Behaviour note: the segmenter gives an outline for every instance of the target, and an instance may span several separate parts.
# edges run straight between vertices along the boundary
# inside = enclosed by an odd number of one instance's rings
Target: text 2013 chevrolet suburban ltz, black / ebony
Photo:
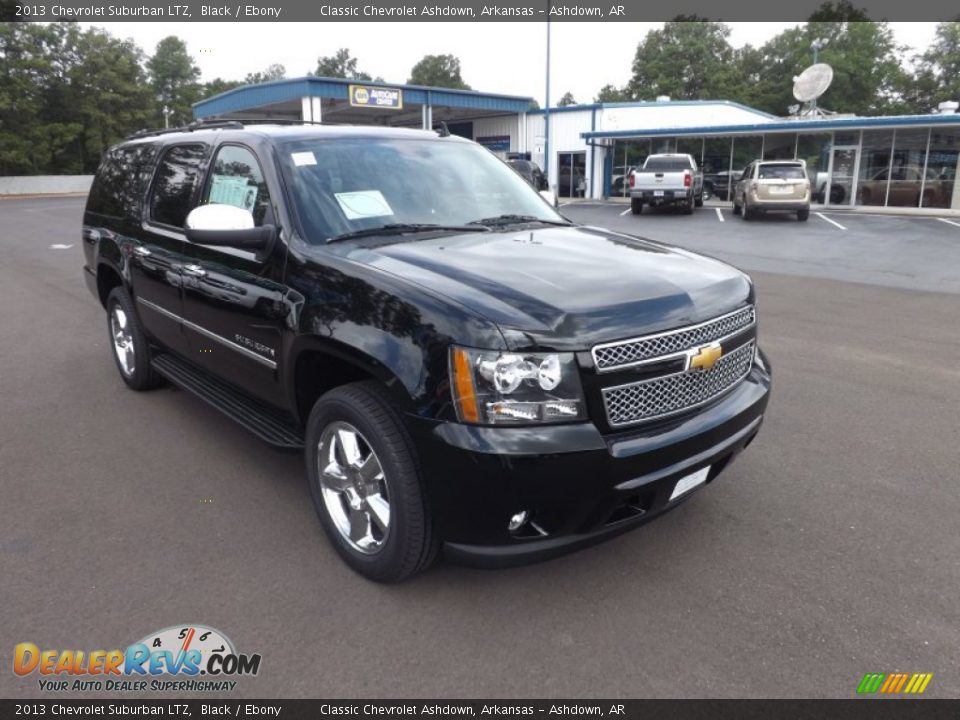
[[[273,445],[304,450],[309,488],[324,530],[344,561],[363,575],[380,581],[400,580],[427,566],[439,552],[459,562],[490,566],[542,559],[613,535],[654,517],[713,480],[757,434],[768,401],[771,369],[758,347],[753,285],[746,275],[718,261],[643,239],[567,221],[501,160],[477,144],[440,132],[365,127],[244,125],[224,122],[135,136],[108,151],[97,173],[84,216],[85,277],[106,310],[111,349],[123,380],[136,391],[155,387],[165,379],[198,396]]]

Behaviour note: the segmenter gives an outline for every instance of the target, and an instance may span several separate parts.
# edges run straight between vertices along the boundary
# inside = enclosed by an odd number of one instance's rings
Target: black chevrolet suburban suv
[[[84,274],[91,291],[106,310],[111,350],[124,383],[138,391],[168,382],[193,393],[274,446],[303,450],[309,489],[323,528],[339,554],[354,570],[377,581],[399,581],[426,567],[440,552],[457,562],[496,567],[541,559],[615,535],[667,511],[716,477],[757,435],[770,393],[770,366],[758,346],[753,286],[747,275],[717,261],[652,241],[567,221],[504,163],[478,144],[440,132],[373,127],[252,125],[223,121],[135,135],[106,152],[89,195],[83,222]]]

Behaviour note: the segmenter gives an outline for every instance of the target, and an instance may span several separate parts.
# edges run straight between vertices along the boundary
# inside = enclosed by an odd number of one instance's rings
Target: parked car
[[[506,161],[509,166],[529,183],[533,188],[537,190],[544,199],[554,207],[558,207],[558,200],[556,195],[550,188],[548,180],[540,167],[534,161],[519,159],[511,159]]]
[[[927,169],[925,183],[923,167],[907,165],[893,168],[892,175],[888,166],[872,173],[869,177],[858,181],[858,205],[880,205],[920,207],[921,189],[923,193],[923,206],[936,206],[944,197],[944,184],[939,175],[932,169]]]
[[[733,171],[723,171],[715,173],[705,174],[703,184],[703,194],[706,199],[713,198],[724,201],[728,201],[732,198],[734,189],[738,180],[744,171],[741,169]]]
[[[631,203],[631,210],[634,215],[641,214],[644,203],[653,206],[680,205],[688,215],[695,208],[703,205],[703,175],[698,169],[696,161],[690,154],[655,154],[648,156],[642,168],[633,170],[629,176]]]
[[[755,160],[747,166],[737,183],[733,201],[734,205],[733,210],[734,214],[741,214],[745,220],[753,219],[757,214],[778,211],[795,212],[799,221],[805,221],[809,218],[811,196],[805,161],[801,160],[775,160],[767,161]]]
[[[381,127],[248,125],[223,121],[135,135],[107,152],[96,174],[83,217],[84,278],[106,313],[108,347],[124,384],[139,392],[170,382],[203,400],[271,445],[304,452],[308,489],[325,534],[347,565],[374,581],[398,581],[426,568],[442,552],[452,560],[483,566],[502,566],[546,558],[622,533],[666,512],[715,479],[757,435],[769,399],[770,365],[758,346],[754,288],[748,276],[721,262],[640,238],[568,222],[492,154],[472,141],[434,132]],[[144,444],[153,443],[154,423],[146,416],[140,429]]]

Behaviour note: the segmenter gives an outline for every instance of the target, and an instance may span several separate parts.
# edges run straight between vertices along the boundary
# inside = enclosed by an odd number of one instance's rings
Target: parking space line
[[[725,219],[720,208],[715,208],[716,213],[719,221],[721,222],[725,222]]]
[[[624,216],[628,214],[631,210],[632,209],[628,207],[627,209],[620,213],[619,212],[619,216]]]
[[[838,228],[842,230],[848,229],[844,226],[827,217],[819,212],[814,213],[824,220],[830,223]]]
[[[936,218],[936,219],[948,224],[958,227],[960,227],[960,223],[942,218]]]

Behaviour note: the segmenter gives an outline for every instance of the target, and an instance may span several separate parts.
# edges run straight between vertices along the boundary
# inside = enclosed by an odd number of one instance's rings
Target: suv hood
[[[654,242],[590,227],[550,227],[535,229],[468,234],[386,244],[375,248],[354,246],[345,252],[351,260],[362,262],[437,291],[490,319],[500,327],[511,347],[539,345],[565,350],[585,350],[597,343],[660,331],[706,320],[740,306],[752,298],[752,286],[746,274],[716,260]]]

